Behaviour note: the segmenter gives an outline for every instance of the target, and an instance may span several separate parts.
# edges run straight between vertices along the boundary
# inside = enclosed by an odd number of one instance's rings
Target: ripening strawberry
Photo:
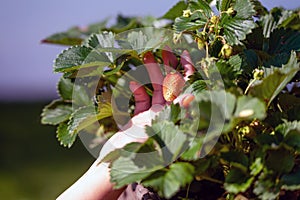
[[[181,92],[185,84],[185,82],[182,75],[177,72],[172,72],[168,74],[167,74],[163,81],[163,95],[166,101],[170,102],[177,98]]]

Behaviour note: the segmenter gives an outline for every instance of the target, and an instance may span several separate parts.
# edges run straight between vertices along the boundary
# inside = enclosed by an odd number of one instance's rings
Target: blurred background
[[[162,15],[175,4],[176,0],[153,0],[149,1],[133,0],[124,1],[120,0],[99,1],[93,0],[82,1],[72,0],[54,0],[50,1],[30,0],[24,1],[18,0],[0,1],[0,24],[1,30],[0,35],[0,109],[0,199],[11,200],[41,200],[53,199],[83,174],[92,163],[94,159],[83,146],[80,140],[76,141],[75,145],[69,149],[61,147],[55,137],[55,127],[40,125],[40,114],[43,107],[57,97],[56,90],[56,84],[60,75],[52,73],[52,66],[54,58],[66,47],[41,44],[42,39],[54,33],[66,30],[70,27],[76,25],[83,26],[100,21],[108,17],[113,18],[119,14],[127,16],[141,16],[150,15],[158,17]],[[300,0],[294,0],[284,1],[280,0],[262,0],[263,5],[269,9],[276,6],[282,6],[288,9],[300,8]]]

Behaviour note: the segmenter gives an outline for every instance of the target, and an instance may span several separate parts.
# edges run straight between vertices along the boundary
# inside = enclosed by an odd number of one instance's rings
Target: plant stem
[[[200,178],[205,180],[213,182],[219,184],[223,185],[223,182],[219,180],[206,176],[200,176]]]
[[[252,85],[256,80],[257,79],[252,79],[246,89],[244,93],[245,94],[247,94],[248,91]]]
[[[187,188],[186,197],[184,198],[188,199],[190,187],[191,183],[189,183]]]

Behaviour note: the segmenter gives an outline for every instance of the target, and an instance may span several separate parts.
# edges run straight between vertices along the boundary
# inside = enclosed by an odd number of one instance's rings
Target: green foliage
[[[54,100],[53,102],[48,105],[43,109],[42,118],[41,120],[42,124],[58,125],[58,124],[67,120],[68,120],[72,112],[72,108],[71,104],[66,104],[63,102],[59,100]]]
[[[193,180],[194,166],[188,163],[181,162],[177,162],[169,166],[170,167],[166,170],[159,170],[145,178],[143,182],[142,183],[146,186],[150,186],[160,192],[158,194],[167,198],[168,198],[172,197],[175,193],[179,191],[180,187],[183,187],[190,183]]]
[[[174,20],[176,18],[181,16],[182,15],[182,11],[186,9],[187,8],[187,4],[183,1],[180,1],[175,5],[166,13],[161,17],[165,19]]]
[[[269,105],[273,100],[284,88],[292,79],[296,74],[299,70],[299,63],[297,63],[297,60],[295,52],[293,52],[290,58],[288,63],[280,68],[271,68],[272,72],[268,71],[268,76],[264,78],[261,82],[253,87],[250,91],[253,96],[256,96],[260,98],[265,101]]]
[[[143,81],[149,77],[134,77],[126,73],[143,64],[143,55],[149,51],[153,52],[158,63],[162,64],[162,49],[169,44],[178,55],[186,48],[180,43],[185,37],[196,42],[188,45],[196,71],[190,78],[182,93],[192,93],[195,98],[189,107],[182,107],[178,104],[166,105],[149,126],[145,126],[145,132],[149,137],[145,143],[131,143],[108,154],[101,160],[110,163],[110,172],[111,180],[118,189],[133,182],[139,182],[155,191],[162,197],[168,199],[198,199],[200,194],[214,194],[214,199],[223,198],[222,193],[227,194],[227,199],[237,199],[241,196],[250,199],[288,199],[287,193],[292,193],[296,199],[300,189],[300,140],[299,59],[300,43],[299,12],[275,8],[269,11],[257,0],[216,0],[216,9],[210,6],[211,1],[200,0],[178,1],[161,19],[117,16],[116,24],[108,27],[107,20],[85,28],[72,28],[63,33],[56,34],[46,38],[44,42],[71,46],[58,55],[54,63],[54,72],[64,73],[57,86],[60,99],[54,101],[43,109],[41,123],[57,126],[57,137],[61,145],[71,147],[80,131],[84,130],[104,138],[118,130],[111,113],[120,118],[128,113],[135,102],[126,89],[130,81]],[[170,30],[158,31],[151,26],[163,19],[170,20],[163,28],[171,28],[174,32]],[[129,109],[119,104],[125,97],[129,99]],[[152,95],[153,89],[149,84],[145,84],[147,93]],[[176,69],[180,74],[183,70],[180,63]],[[117,108],[113,112],[111,103]],[[209,195],[200,198],[209,199]]]

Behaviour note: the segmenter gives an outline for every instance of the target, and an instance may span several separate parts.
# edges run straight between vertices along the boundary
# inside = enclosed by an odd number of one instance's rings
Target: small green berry
[[[232,16],[236,14],[236,11],[231,7],[229,8],[228,9],[226,12],[228,15]]]
[[[204,48],[205,46],[205,40],[202,38],[198,38],[197,41],[198,49],[200,50]]]
[[[216,24],[218,20],[218,16],[215,15],[211,17],[210,21],[214,24]]]
[[[233,51],[232,47],[230,45],[226,44],[224,44],[221,50],[221,56],[226,57],[224,58],[228,58],[232,55]]]

